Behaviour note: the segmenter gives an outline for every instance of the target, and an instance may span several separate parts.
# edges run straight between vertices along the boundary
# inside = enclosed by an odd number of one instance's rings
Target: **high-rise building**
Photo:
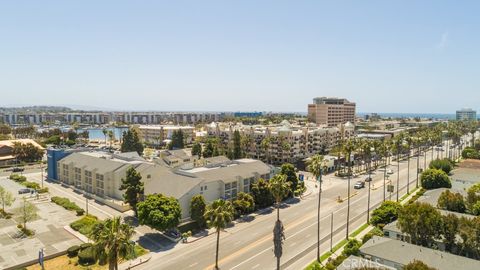
[[[318,97],[313,99],[313,104],[308,104],[308,117],[309,121],[316,123],[318,125],[326,125],[332,127],[349,122],[353,124],[355,120],[355,112],[356,104],[347,100],[343,98],[322,97]]]
[[[469,108],[464,108],[460,110],[457,110],[456,113],[456,119],[459,120],[476,120],[477,118],[476,113],[477,112]]]

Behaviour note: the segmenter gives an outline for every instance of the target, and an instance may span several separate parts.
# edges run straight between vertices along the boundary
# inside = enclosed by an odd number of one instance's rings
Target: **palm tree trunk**
[[[346,232],[346,238],[348,241],[349,233],[349,227],[350,209],[350,185],[351,177],[350,173],[351,173],[350,165],[348,165],[348,173],[347,171],[348,179],[348,190],[347,197],[348,195],[347,202],[347,215]]]
[[[217,236],[216,251],[215,268],[215,269],[219,269],[218,264],[219,248],[219,244],[220,230],[221,229],[217,228]]]
[[[418,188],[419,172],[419,165],[420,153],[420,149],[418,146],[417,153],[417,161],[416,176],[416,188]]]
[[[317,260],[320,264],[320,216],[321,210],[320,212],[321,207],[321,203],[322,185],[322,170],[320,170],[319,181],[319,193],[318,204],[317,223]]]
[[[396,200],[398,203],[399,199],[399,185],[400,177],[399,179],[400,171],[400,159],[398,151],[397,154],[397,189]]]
[[[409,181],[410,177],[409,179],[410,171],[410,154],[411,150],[409,145],[408,151],[407,164],[407,194],[410,194],[409,187]]]

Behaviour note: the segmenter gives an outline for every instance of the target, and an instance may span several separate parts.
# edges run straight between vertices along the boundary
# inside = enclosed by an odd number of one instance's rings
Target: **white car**
[[[393,170],[392,169],[388,169],[387,172],[387,174],[394,174]]]

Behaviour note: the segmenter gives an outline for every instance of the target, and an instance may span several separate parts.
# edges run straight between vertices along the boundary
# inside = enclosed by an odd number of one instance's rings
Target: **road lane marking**
[[[190,267],[190,268],[195,266],[199,263],[197,262],[194,263],[188,266]]]

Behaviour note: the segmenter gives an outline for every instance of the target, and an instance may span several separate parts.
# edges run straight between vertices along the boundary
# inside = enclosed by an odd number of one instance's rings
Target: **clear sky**
[[[383,1],[282,1],[278,0],[230,1],[135,1],[107,0],[77,1],[0,1],[0,105],[77,105],[126,110],[293,111],[306,112],[308,103],[316,96],[339,96],[357,102],[357,112],[427,112],[450,113],[461,107],[480,109],[480,1]]]

